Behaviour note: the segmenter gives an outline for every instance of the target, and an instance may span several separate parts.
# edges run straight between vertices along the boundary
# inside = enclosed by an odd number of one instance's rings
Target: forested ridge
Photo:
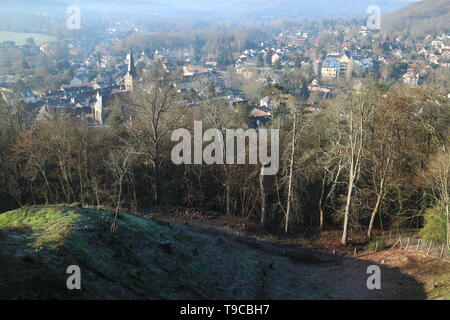
[[[408,37],[423,38],[430,34],[437,34],[448,33],[450,30],[450,1],[446,0],[422,0],[424,1],[419,1],[400,9],[393,13],[386,15],[383,21],[382,30],[384,33],[392,35],[400,35]]]

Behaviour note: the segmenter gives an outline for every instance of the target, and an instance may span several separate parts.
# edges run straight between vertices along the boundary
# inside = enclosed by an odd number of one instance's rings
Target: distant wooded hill
[[[419,37],[423,37],[428,34],[441,33],[450,33],[450,0],[424,0],[409,5],[393,13],[386,15],[382,21],[382,33],[396,35],[403,34],[406,36]]]

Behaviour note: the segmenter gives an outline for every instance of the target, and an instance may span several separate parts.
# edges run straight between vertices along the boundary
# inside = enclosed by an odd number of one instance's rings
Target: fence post
[[[441,260],[443,258],[443,254],[445,246],[443,243],[441,250],[440,257]]]
[[[431,249],[432,243],[432,242],[431,240],[427,251],[427,255],[429,255]]]
[[[418,241],[417,247],[416,248],[416,252],[418,252],[420,246],[421,238],[419,238]]]
[[[398,243],[402,240],[400,240],[401,238],[400,236],[399,241],[398,239],[396,243],[395,241],[395,244],[390,248],[393,249],[397,244]]]
[[[405,249],[407,252],[409,245],[410,241],[410,237],[408,237],[408,238],[407,244]]]
[[[355,246],[354,251],[354,257],[356,257],[357,253],[357,249]]]
[[[377,252],[378,246],[378,240],[376,243],[375,251],[373,252]]]

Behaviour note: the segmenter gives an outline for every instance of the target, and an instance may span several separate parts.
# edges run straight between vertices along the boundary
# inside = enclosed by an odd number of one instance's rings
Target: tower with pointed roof
[[[137,75],[135,67],[134,62],[132,51],[131,48],[127,56],[127,63],[128,65],[127,72],[124,78],[125,86],[125,90],[128,91],[133,91],[133,81],[134,79]]]
[[[93,112],[94,116],[94,119],[100,123],[101,124],[103,124],[103,97],[101,96],[99,91],[97,91],[96,99],[96,103],[95,103]]]

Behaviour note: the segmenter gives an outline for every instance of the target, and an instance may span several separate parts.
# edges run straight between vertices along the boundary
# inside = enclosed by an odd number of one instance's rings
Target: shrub
[[[447,235],[447,228],[445,212],[443,206],[438,205],[427,210],[424,216],[425,222],[423,229],[421,231],[421,235],[425,240],[432,241],[436,243],[445,244]]]
[[[379,250],[383,250],[389,248],[389,246],[384,236],[380,236],[371,240],[367,245],[366,248],[366,252],[371,252],[375,251],[376,248],[379,252]]]

